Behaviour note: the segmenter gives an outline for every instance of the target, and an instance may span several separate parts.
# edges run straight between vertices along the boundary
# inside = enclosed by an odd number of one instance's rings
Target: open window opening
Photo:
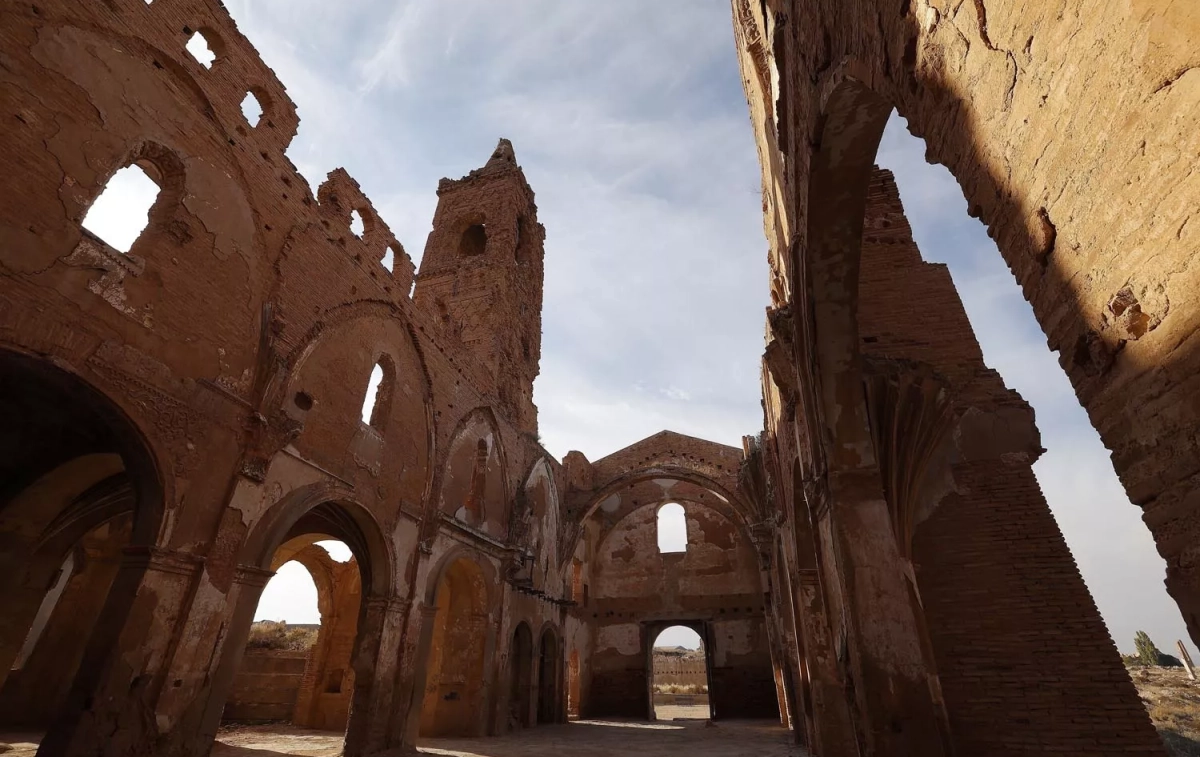
[[[686,553],[688,545],[687,524],[685,511],[682,505],[675,503],[668,503],[661,506],[657,512],[657,544],[661,554]]]
[[[350,229],[353,234],[360,238],[363,236],[365,229],[365,225],[362,214],[357,208],[351,211]]]
[[[388,417],[392,384],[392,372],[386,360],[382,359],[373,367],[368,383],[361,414],[362,422],[378,430],[382,430]]]
[[[210,69],[217,57],[216,53],[209,37],[202,31],[196,31],[191,36],[185,46],[188,52],[203,66]]]
[[[653,643],[651,681],[652,709],[655,720],[707,719],[711,717],[708,681],[708,665],[707,654],[700,636],[694,629],[684,626],[671,626],[660,632]]]
[[[487,244],[487,232],[484,224],[472,224],[465,229],[459,242],[459,256],[464,257],[472,257],[484,255]]]
[[[149,214],[160,193],[160,186],[151,177],[142,165],[132,164],[117,171],[107,183],[89,209],[82,222],[82,227],[119,252],[128,253],[149,224]]]
[[[390,273],[394,272],[394,268],[396,255],[392,247],[389,245],[385,250],[383,258],[381,260],[381,265]]]
[[[241,108],[243,115],[250,126],[257,127],[263,114],[264,110],[257,96],[252,92],[248,91],[245,96],[241,104]]]

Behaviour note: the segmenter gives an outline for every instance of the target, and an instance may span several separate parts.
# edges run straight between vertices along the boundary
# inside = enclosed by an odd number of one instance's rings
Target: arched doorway
[[[345,497],[342,491],[319,485],[294,491],[274,506],[258,524],[243,546],[241,565],[255,567],[265,579],[238,597],[230,634],[214,684],[201,738],[214,738],[243,657],[266,578],[292,559],[307,567],[319,589],[324,585],[331,602],[324,608],[337,615],[317,637],[313,656],[306,659],[304,679],[297,692],[294,713],[307,726],[344,732],[344,755],[359,755],[370,749],[374,734],[369,730],[374,679],[370,676],[379,653],[380,616],[369,611],[369,601],[392,596],[393,563],[387,542],[371,512]],[[324,550],[316,542],[342,542],[353,558],[344,564],[340,589],[336,570],[319,559]]]
[[[531,700],[533,692],[532,682],[533,660],[533,651],[532,634],[527,623],[521,621],[514,632],[510,657],[510,727],[515,728],[528,727],[533,725]]]
[[[36,731],[47,730],[66,706],[71,689],[90,690],[123,625],[141,574],[125,564],[124,551],[131,546],[153,547],[162,508],[162,491],[152,456],[136,427],[108,398],[79,378],[44,360],[0,349],[0,544],[0,669],[0,726]]]
[[[476,562],[468,558],[458,558],[446,567],[435,591],[436,613],[433,619],[432,634],[427,657],[427,671],[422,699],[419,735],[426,737],[481,736],[483,727],[486,642],[489,616],[484,572]]]
[[[346,729],[355,676],[351,662],[361,604],[362,586],[357,561],[348,547],[340,541],[318,541],[312,535],[293,538],[277,549],[272,561],[275,573],[262,593],[246,647],[222,720],[227,723],[286,722],[306,728],[341,732]]]
[[[691,626],[673,625],[658,632],[651,647],[651,707],[652,719],[659,720],[693,719],[708,719],[712,714],[709,696],[708,654],[700,634]]]
[[[553,629],[548,627],[543,631],[540,642],[538,674],[538,723],[554,723],[560,721],[559,708],[559,646],[557,637]]]

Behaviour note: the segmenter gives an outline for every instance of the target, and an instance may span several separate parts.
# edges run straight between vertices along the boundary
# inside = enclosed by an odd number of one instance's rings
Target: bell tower
[[[541,322],[545,228],[537,221],[534,194],[516,160],[511,142],[502,138],[487,163],[459,180],[442,179],[438,188],[439,200],[415,285],[414,304],[440,318],[447,330],[458,335],[491,384],[478,388],[496,395],[500,409],[521,430],[537,434],[537,412],[532,399],[533,382],[540,370]]]

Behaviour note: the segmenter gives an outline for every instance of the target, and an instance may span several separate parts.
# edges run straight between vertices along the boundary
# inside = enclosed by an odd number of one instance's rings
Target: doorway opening
[[[517,627],[514,633],[510,655],[510,690],[509,697],[510,719],[510,731],[530,726],[534,723],[531,702],[532,692],[533,650],[532,634],[527,623],[522,621]]]
[[[651,665],[651,702],[652,720],[668,720],[710,719],[712,715],[709,693],[709,681],[707,652],[700,636],[693,628],[679,625],[669,627],[658,633],[652,646]]]
[[[353,648],[362,591],[358,565],[349,548],[341,542],[310,535],[293,538],[279,547],[271,563],[276,572],[262,592],[246,645],[223,716],[225,723],[253,724],[274,722],[327,731],[344,731],[347,725],[353,680],[350,658]]]
[[[390,595],[392,573],[382,535],[368,510],[351,501],[325,501],[312,507],[304,489],[285,496],[257,524],[243,545],[242,562],[263,579],[261,583],[246,581],[234,612],[235,621],[216,673],[213,696],[200,737],[218,740],[212,754],[222,757],[251,749],[280,754],[311,754],[313,749],[336,751],[366,740],[373,715],[365,700],[377,680],[356,680],[365,673],[375,675],[381,621],[367,610],[369,599]],[[223,716],[242,724],[217,731]],[[265,726],[241,725],[248,721],[273,721]],[[317,614],[311,615],[314,596]]]
[[[546,628],[541,636],[538,672],[538,724],[554,723],[561,721],[560,710],[559,683],[560,674],[558,638],[552,628]]]

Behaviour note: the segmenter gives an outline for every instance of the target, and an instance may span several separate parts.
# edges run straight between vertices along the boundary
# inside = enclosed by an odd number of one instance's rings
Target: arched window
[[[660,553],[677,553],[686,552],[688,543],[685,511],[681,504],[674,503],[667,503],[660,507],[657,513],[657,541]]]
[[[388,416],[393,376],[386,359],[381,358],[373,369],[369,380],[361,414],[362,422],[378,430],[382,429]]]
[[[159,195],[160,187],[140,165],[132,164],[117,171],[106,184],[89,209],[82,222],[84,228],[119,252],[128,253],[149,222],[149,213]]]

